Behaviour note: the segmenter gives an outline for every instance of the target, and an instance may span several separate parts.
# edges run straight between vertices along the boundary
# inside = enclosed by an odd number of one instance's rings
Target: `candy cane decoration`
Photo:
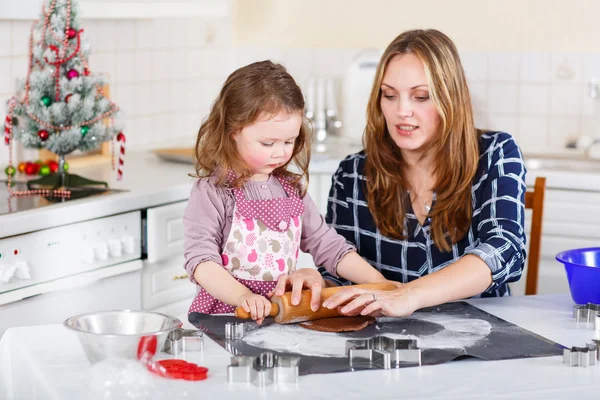
[[[122,131],[117,134],[117,142],[121,142],[120,148],[119,151],[119,157],[117,169],[117,180],[122,180],[123,171],[122,173],[122,171],[124,162],[125,150],[125,146],[126,138]]]

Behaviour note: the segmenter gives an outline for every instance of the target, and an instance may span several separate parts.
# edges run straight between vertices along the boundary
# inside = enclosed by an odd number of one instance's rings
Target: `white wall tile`
[[[582,81],[587,84],[593,76],[599,80],[600,80],[600,53],[594,53],[592,54],[585,54],[582,56],[583,68],[582,77]]]
[[[0,57],[0,94],[11,94],[13,87],[11,79],[11,62],[10,58],[6,57]],[[4,102],[0,106],[0,113],[4,112]],[[2,121],[4,119],[0,119],[0,128],[3,126]],[[0,131],[0,135],[1,133],[4,131]]]
[[[488,79],[488,53],[464,53],[460,55],[461,60],[465,74],[469,82],[486,82]]]
[[[154,70],[153,73],[153,80],[162,81],[169,80],[173,79],[173,69],[174,71],[172,56],[173,52],[161,50],[154,53],[153,56],[154,60],[153,65]]]
[[[582,99],[584,95],[580,89],[580,85],[574,84],[553,84],[551,87],[551,111],[552,115],[567,116],[576,116],[581,113]]]
[[[134,56],[134,74],[133,78],[134,82],[145,82],[150,81],[154,79],[154,54],[149,51],[142,51],[140,52],[136,52]]]
[[[175,111],[172,105],[172,88],[171,90],[172,83],[168,81],[166,82],[160,82],[156,84],[155,90],[155,103],[157,107],[156,110],[157,113],[170,113]]]
[[[491,82],[502,82],[507,81],[514,82],[519,80],[520,59],[520,55],[516,53],[494,53],[489,56],[489,73],[488,77]]]
[[[92,53],[89,60],[89,64],[91,71],[95,74],[102,74],[107,75],[109,79],[109,83],[114,81],[115,73],[115,56],[112,52],[110,53]]]
[[[134,92],[134,87],[130,84],[116,84],[111,87],[111,98],[120,108],[128,116],[133,114]]]
[[[16,56],[24,56],[28,55],[29,49],[30,32],[31,32],[32,23],[28,21],[12,21],[12,29],[11,33],[12,37],[11,55]]]
[[[580,132],[581,136],[588,136],[600,139],[600,117],[594,116],[590,116],[581,118],[581,125]]]
[[[518,110],[518,84],[502,83],[489,83],[489,111],[492,113],[516,113]]]
[[[195,49],[188,51],[187,63],[188,67],[188,78],[195,78],[208,77],[207,69],[212,69],[213,63],[211,50],[205,50]]]
[[[563,149],[568,139],[571,139],[579,136],[581,131],[580,128],[580,119],[577,117],[559,117],[551,116],[549,124],[549,138],[548,143],[551,148],[556,149]]]
[[[515,115],[498,114],[490,113],[488,117],[489,121],[489,126],[488,124],[487,129],[506,132],[516,137],[517,121],[517,116]]]
[[[132,51],[136,46],[136,20],[119,20],[115,22],[114,30],[115,28],[115,51]]]
[[[170,49],[175,41],[180,39],[173,36],[173,19],[157,19],[153,21],[152,26],[155,36],[155,40],[154,47],[160,49]]]
[[[11,53],[12,34],[11,33],[11,21],[0,21],[0,57],[9,56]]]
[[[600,115],[600,83],[596,88],[596,93],[597,97],[593,99],[590,95],[590,88],[589,84],[582,83],[579,87],[580,89],[582,102],[581,111],[581,116],[592,116],[596,114]]]
[[[476,114],[484,114],[488,112],[489,108],[489,88],[487,82],[475,82],[473,81],[469,83],[469,89],[474,112]]]
[[[173,110],[176,112],[184,112],[191,109],[188,102],[187,98],[188,92],[188,81],[174,81],[171,86],[171,99]]]
[[[137,49],[146,50],[156,49],[156,33],[154,27],[153,20],[137,20],[135,26],[135,43]]]
[[[188,52],[185,50],[177,50],[171,53],[172,80],[177,80],[186,79],[188,75],[189,71],[188,58]]]
[[[20,56],[18,57],[11,57],[11,73],[10,92],[14,92],[16,89],[16,79],[20,78],[24,80],[27,75],[28,69],[28,58],[25,56]]]
[[[89,20],[87,21],[83,21],[82,26],[84,30],[83,37],[91,46],[91,53],[93,54],[99,52],[113,52],[117,41],[117,37],[115,33],[116,22],[112,20]]]
[[[549,87],[545,85],[521,84],[519,91],[520,96],[519,107],[519,112],[522,114],[533,114],[537,115],[544,114],[548,114],[549,108]]]
[[[517,141],[521,148],[524,152],[537,150],[541,148],[548,148],[548,120],[546,117],[534,116],[520,116],[518,120],[519,133]]]
[[[301,82],[308,76],[318,72],[315,67],[316,65],[314,54],[311,49],[291,49],[285,53],[285,64],[288,71],[295,79]]]
[[[136,75],[134,72],[134,53],[130,52],[119,52],[115,54],[115,65],[114,82],[119,83],[130,83],[134,82],[134,75]]]
[[[573,53],[553,53],[551,57],[551,66],[552,80],[555,82],[582,82],[582,58],[581,54]]]
[[[520,80],[524,82],[550,82],[552,77],[551,68],[551,58],[549,53],[527,53],[521,54],[520,69]]]

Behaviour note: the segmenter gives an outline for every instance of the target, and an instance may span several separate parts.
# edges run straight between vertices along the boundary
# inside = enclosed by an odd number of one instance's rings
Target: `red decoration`
[[[37,174],[37,164],[31,162],[27,162],[25,166],[24,171],[26,175],[33,175]]]
[[[46,161],[51,173],[53,173],[57,172],[59,166],[58,162],[54,161],[55,160],[53,160]]]
[[[49,136],[49,132],[46,130],[42,130],[38,131],[38,137],[43,141],[47,140]]]
[[[122,143],[121,144],[119,153],[119,157],[117,171],[117,180],[122,180],[123,171],[122,173],[122,171],[124,163],[125,149],[125,144],[126,140],[125,136],[123,132],[119,132],[116,137],[117,141]]]
[[[85,76],[89,76],[91,74],[88,68],[85,68],[84,70],[84,74]]]
[[[77,31],[75,29],[71,28],[69,28],[66,32],[67,38],[72,39],[77,35]]]
[[[72,96],[72,94],[68,94],[65,98],[65,101],[67,104]]]
[[[66,75],[69,80],[79,77],[79,72],[77,70],[73,69],[72,69],[68,71]]]

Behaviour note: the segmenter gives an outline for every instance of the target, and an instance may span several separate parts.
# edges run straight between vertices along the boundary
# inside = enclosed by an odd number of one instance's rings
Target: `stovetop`
[[[71,188],[71,198],[49,197],[43,197],[38,195],[26,196],[11,196],[8,191],[7,185],[7,181],[0,181],[0,216],[17,212],[31,210],[56,204],[61,203],[77,201],[79,199],[91,197],[104,196],[117,193],[125,192],[125,190],[120,190],[108,188]],[[18,182],[14,183],[14,190],[27,190],[26,182]]]

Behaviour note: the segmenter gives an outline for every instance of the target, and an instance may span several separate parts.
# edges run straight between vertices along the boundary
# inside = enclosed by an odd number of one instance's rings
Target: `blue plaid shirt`
[[[526,190],[525,177],[526,171],[520,149],[510,134],[499,132],[488,132],[481,135],[479,167],[472,186],[473,215],[470,229],[463,239],[453,245],[450,252],[441,252],[434,244],[430,235],[430,219],[426,220],[421,227],[411,208],[406,214],[407,240],[398,240],[389,238],[380,234],[369,211],[363,191],[365,158],[365,151],[353,154],[344,159],[333,176],[328,202],[326,221],[357,248],[357,252],[388,279],[405,283],[441,269],[455,262],[466,254],[475,254],[491,268],[493,283],[484,293],[476,297],[495,297],[511,295],[507,283],[517,281],[522,273],[526,252],[524,196]],[[349,284],[349,282],[332,276],[320,268],[324,277],[340,284]]]

